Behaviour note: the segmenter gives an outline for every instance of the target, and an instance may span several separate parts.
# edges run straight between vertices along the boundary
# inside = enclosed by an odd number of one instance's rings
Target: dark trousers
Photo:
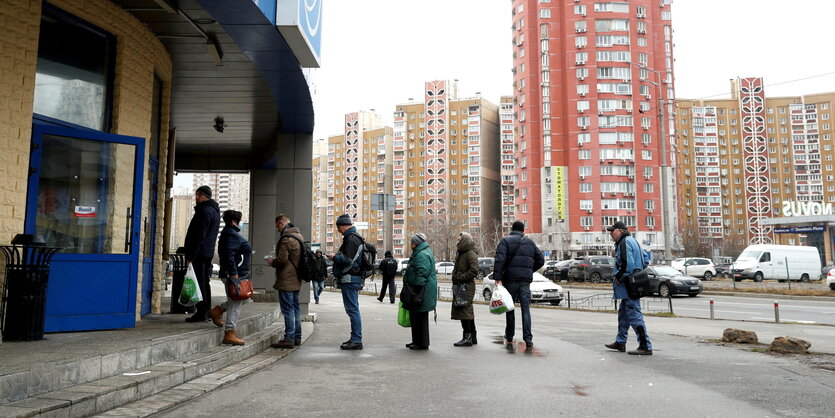
[[[410,315],[412,339],[412,343],[419,347],[427,347],[430,345],[428,312],[421,312],[410,310]]]
[[[506,322],[505,339],[509,342],[513,340],[515,333],[515,321],[516,311],[521,311],[523,334],[523,340],[526,342],[532,342],[530,304],[531,298],[530,283],[519,281],[507,281],[502,283],[510,294],[513,299],[516,306],[514,310],[506,313]]]
[[[212,271],[212,264],[211,259],[194,259],[192,263],[197,279],[203,299],[203,300],[196,305],[196,315],[205,315],[212,308],[211,301],[211,294],[210,279]]]
[[[383,277],[382,282],[382,287],[381,292],[378,298],[381,302],[385,295],[388,286],[390,300],[393,304],[395,300],[396,288],[394,277],[388,277],[390,278]]]
[[[473,320],[461,320],[461,324],[462,326],[463,332],[468,333],[472,333],[476,332],[475,321]]]

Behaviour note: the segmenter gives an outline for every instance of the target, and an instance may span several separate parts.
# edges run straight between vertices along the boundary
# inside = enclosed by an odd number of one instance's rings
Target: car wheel
[[[592,283],[600,283],[602,278],[601,274],[596,272],[591,274],[590,279]]]
[[[809,283],[810,279],[808,275],[809,274],[803,274],[801,277],[800,281],[804,283]]]
[[[695,293],[691,293],[687,295],[690,297],[695,297],[699,294]]]
[[[663,297],[665,298],[670,297],[670,290],[669,285],[663,283],[659,285],[658,290],[659,296]]]
[[[492,293],[490,289],[486,288],[483,291],[483,296],[485,301],[490,301],[492,296]]]
[[[709,281],[712,280],[713,275],[710,271],[706,271],[704,274],[703,278],[705,281]]]
[[[754,276],[753,280],[755,281],[753,282],[758,282],[758,283],[763,281],[763,275],[761,272],[757,272]]]
[[[559,306],[562,300],[554,300],[550,301],[550,304],[554,306]]]
[[[831,283],[829,286],[831,290],[835,291],[835,283]]]

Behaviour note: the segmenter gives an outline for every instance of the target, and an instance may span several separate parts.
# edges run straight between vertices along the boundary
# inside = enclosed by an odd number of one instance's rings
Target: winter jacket
[[[451,312],[451,319],[456,320],[474,320],[474,311],[472,301],[474,298],[476,287],[475,280],[481,271],[478,262],[478,256],[473,242],[468,242],[464,245],[459,247],[455,264],[452,274],[452,282],[455,286],[466,282],[467,290],[467,298],[471,303],[465,307],[457,307],[453,306]]]
[[[404,273],[404,283],[408,285],[413,291],[417,291],[422,288],[424,298],[421,306],[413,311],[420,312],[427,312],[436,309],[437,289],[437,285],[435,263],[435,258],[427,242],[423,242],[414,249],[410,258],[408,267]]]
[[[643,253],[637,241],[631,235],[628,231],[624,231],[615,244],[615,259],[613,283],[614,299],[629,299],[625,283],[623,279],[630,276],[637,270],[641,270],[645,268],[643,257]]]
[[[334,258],[333,273],[337,283],[341,283],[338,280],[346,274],[350,275],[352,284],[361,285],[363,280],[362,275],[359,269],[362,255],[356,257],[358,251],[361,251],[363,241],[357,233],[355,227],[351,227],[343,233],[343,242]]]
[[[186,260],[191,261],[198,259],[212,259],[215,254],[216,243],[218,238],[220,219],[220,212],[219,207],[216,201],[210,199],[199,203],[194,208],[195,212],[189,224],[184,242]]]
[[[298,277],[296,269],[300,263],[301,253],[301,244],[296,240],[289,236],[295,236],[303,242],[304,240],[298,227],[286,227],[276,245],[276,257],[270,265],[276,269],[276,280],[272,288],[282,291],[299,291],[301,288],[301,281]]]
[[[315,260],[317,269],[316,276],[314,277],[314,281],[321,282],[325,280],[327,275],[327,263],[324,256],[316,256]]]
[[[397,271],[398,263],[394,258],[388,257],[383,259],[380,263],[379,268],[383,276],[383,280],[393,279],[395,276]]]
[[[533,281],[533,273],[541,268],[545,262],[543,254],[536,245],[530,238],[525,237],[523,233],[518,231],[512,231],[508,236],[503,238],[499,243],[496,250],[494,269],[492,278],[496,281],[521,281],[529,283]],[[505,272],[505,264],[510,260],[507,266]]]
[[[240,235],[238,226],[228,225],[220,232],[219,247],[218,249],[220,264],[221,277],[230,277],[236,275],[240,277],[248,275],[250,270],[250,260],[252,252],[252,248],[248,241]]]

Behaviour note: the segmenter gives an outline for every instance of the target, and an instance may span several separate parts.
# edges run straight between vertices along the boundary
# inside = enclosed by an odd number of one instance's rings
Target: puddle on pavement
[[[535,357],[545,357],[549,351],[537,346],[535,346],[529,349],[523,341],[514,341],[510,346],[506,346],[505,349],[510,354],[514,354],[525,355]],[[493,343],[500,345],[505,346],[504,337],[500,335],[493,337]]]

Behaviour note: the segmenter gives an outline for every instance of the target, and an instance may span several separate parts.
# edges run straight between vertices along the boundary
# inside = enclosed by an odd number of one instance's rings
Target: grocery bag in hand
[[[497,285],[490,300],[490,312],[493,314],[501,314],[513,310],[514,306],[512,298],[510,294],[503,285]]]
[[[203,300],[202,294],[197,279],[196,274],[191,263],[190,265],[189,263],[187,272],[185,276],[178,302],[183,306],[190,307],[195,305]]]
[[[410,316],[409,311],[405,309],[402,302],[400,302],[398,312],[398,324],[403,327],[411,327]]]

